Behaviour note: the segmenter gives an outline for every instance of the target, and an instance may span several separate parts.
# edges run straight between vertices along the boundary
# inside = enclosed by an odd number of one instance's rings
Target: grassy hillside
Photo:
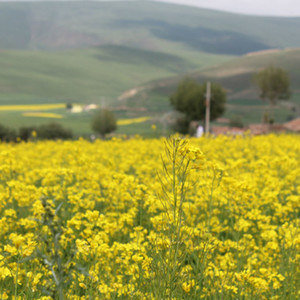
[[[213,53],[237,55],[262,49],[300,46],[300,18],[290,18],[245,16],[204,9],[148,1],[96,2],[83,2],[37,2],[15,3],[0,3],[0,48],[19,49],[60,50],[64,49],[113,44],[159,51],[176,52],[182,48],[187,51],[194,50]]]
[[[203,67],[228,60],[228,56],[213,55],[202,53],[196,53],[192,58],[176,56],[171,54],[116,46],[104,46],[87,49],[58,52],[41,52],[8,50],[0,51],[0,104],[33,103],[41,103],[66,101],[85,103],[106,101],[111,105],[121,93],[126,90],[154,79],[174,75],[195,68]]]

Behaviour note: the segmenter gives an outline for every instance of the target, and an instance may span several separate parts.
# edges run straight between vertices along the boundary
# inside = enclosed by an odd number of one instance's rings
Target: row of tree
[[[59,139],[64,140],[71,139],[74,137],[72,131],[66,128],[60,124],[53,122],[54,123],[45,124],[38,126],[23,126],[18,129],[16,129],[0,124],[0,141],[7,142],[25,141],[38,139],[41,140],[55,140]],[[107,134],[116,130],[117,126],[117,121],[115,115],[110,111],[106,109],[101,109],[95,113],[92,122],[92,128],[96,133],[100,134],[103,139]]]
[[[26,141],[34,139],[40,139],[44,140],[45,139],[49,140],[64,139],[62,140],[69,139],[73,139],[73,134],[71,130],[63,127],[61,124],[55,123],[49,123],[51,124],[46,124],[38,126],[31,126],[27,127],[25,126],[21,127],[17,130],[0,124],[0,141],[9,142],[22,141]]]

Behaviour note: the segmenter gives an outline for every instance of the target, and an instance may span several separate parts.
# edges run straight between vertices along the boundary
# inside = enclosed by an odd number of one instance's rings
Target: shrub
[[[234,127],[243,128],[244,126],[244,124],[240,116],[234,116],[230,119],[229,124],[230,127]]]
[[[175,124],[171,127],[173,127],[172,129],[176,132],[183,134],[188,134],[189,132],[189,126],[190,122],[185,116],[181,116],[176,119]]]
[[[55,123],[51,123],[49,124],[41,125],[37,130],[37,135],[39,139],[48,139],[52,140],[61,139],[72,139],[73,137],[72,131],[69,129],[64,128],[61,124]]]
[[[110,133],[116,130],[117,128],[117,122],[115,116],[112,112],[107,109],[101,109],[95,113],[94,117],[92,121],[92,129],[96,132],[98,133],[104,138],[106,134]]]
[[[16,139],[16,131],[13,129],[5,126],[1,124],[0,125],[0,140],[3,141],[8,142],[17,140]]]
[[[69,102],[67,103],[66,104],[66,108],[67,110],[71,110],[73,108],[73,104]]]
[[[33,126],[29,127],[26,127],[24,126],[19,128],[19,132],[18,136],[19,136],[21,140],[27,141],[32,137],[32,133],[33,131],[37,131],[38,130],[34,127]]]

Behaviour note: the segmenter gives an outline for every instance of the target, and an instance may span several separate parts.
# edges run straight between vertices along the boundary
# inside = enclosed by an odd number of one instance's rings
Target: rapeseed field
[[[26,117],[34,117],[43,118],[47,118],[62,119],[63,117],[63,115],[54,113],[50,113],[36,112],[25,112],[21,114]]]
[[[84,140],[72,141],[43,141],[14,144],[0,143],[0,299],[256,299],[296,299],[300,297],[299,288],[300,231],[299,227],[300,157],[300,139],[295,135],[230,137],[183,139],[175,136],[167,140],[159,139],[146,140],[142,139],[99,141],[92,143]]]
[[[138,118],[124,119],[121,119],[117,121],[117,125],[121,126],[124,125],[129,125],[137,123],[142,123],[149,120],[150,119],[152,118],[149,117],[142,117]]]
[[[1,105],[0,107],[0,111],[37,111],[57,109],[64,108],[66,107],[66,104],[62,103],[59,103],[55,104],[41,104],[23,105]]]

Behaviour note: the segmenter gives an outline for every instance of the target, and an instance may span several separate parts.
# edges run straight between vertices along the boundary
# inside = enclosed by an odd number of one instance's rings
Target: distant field
[[[167,124],[172,108],[169,103],[168,97],[159,95],[151,94],[150,98],[144,99],[140,106],[145,109],[142,111],[134,110],[135,103],[127,102],[129,108],[127,111],[113,109],[116,116],[119,121],[119,125],[116,134],[122,134],[133,135],[138,134],[148,137],[156,137],[160,135],[165,135],[170,133],[170,129]],[[91,123],[93,112],[73,113],[67,112],[65,108],[58,109],[50,109],[47,116],[47,111],[43,111],[40,115],[31,115],[38,112],[34,112],[29,115],[21,111],[0,111],[0,123],[17,129],[22,126],[28,126],[46,124],[52,122],[57,122],[68,128],[72,129],[75,135],[88,135],[92,134]],[[235,116],[240,116],[245,125],[252,123],[259,123],[262,121],[263,113],[269,109],[267,105],[260,100],[236,99],[228,101],[227,109],[223,117],[229,119]],[[275,121],[281,123],[286,122],[296,117],[299,112],[294,112],[290,107],[300,104],[300,93],[293,95],[292,100],[279,104],[274,111]],[[152,124],[156,124],[156,130],[152,129]],[[130,109],[130,104],[134,108]],[[217,125],[219,123],[213,122]]]
[[[64,127],[72,129],[75,136],[85,135],[89,135],[93,133],[91,129],[91,121],[93,113],[94,112],[71,113],[64,108],[56,109],[52,109],[48,111],[44,110],[40,112],[36,111],[2,110],[0,105],[0,123],[13,128],[17,129],[23,126],[37,126],[54,122],[62,124]],[[146,136],[155,136],[160,127],[159,123],[152,113],[148,114],[145,112],[144,114],[138,113],[130,114],[116,111],[115,113],[118,120],[118,125],[117,134],[131,134],[129,135],[140,134]],[[152,124],[156,124],[158,129],[155,133],[152,128],[151,128]]]

